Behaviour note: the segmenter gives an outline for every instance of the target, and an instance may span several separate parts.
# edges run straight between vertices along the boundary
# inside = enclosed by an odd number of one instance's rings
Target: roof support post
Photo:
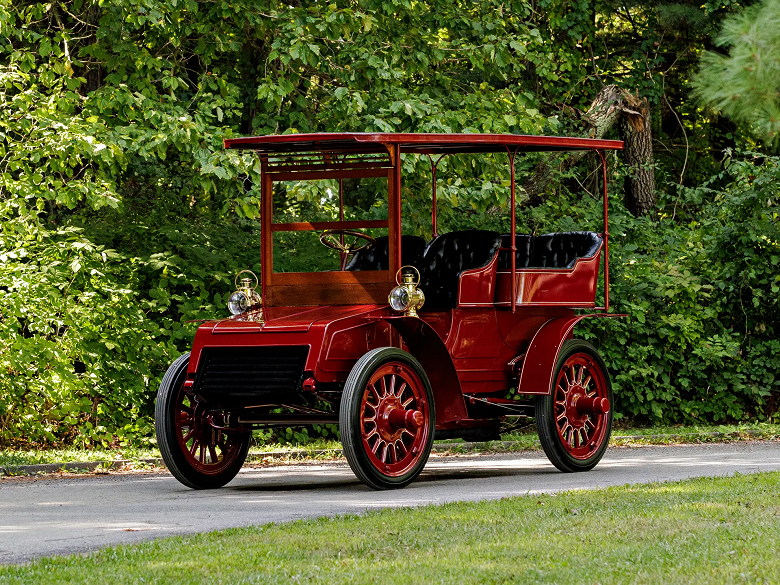
[[[343,182],[343,178],[339,178],[339,221],[342,222],[344,221],[344,201]],[[343,233],[339,235],[341,245],[344,246],[345,242],[345,238]]]
[[[509,156],[510,166],[511,217],[510,254],[511,278],[511,309],[512,313],[516,313],[517,286],[516,273],[516,208],[515,160],[518,149],[517,148],[513,151],[507,147],[507,151]]]
[[[401,215],[402,203],[401,199],[402,187],[402,176],[401,145],[396,143],[388,145],[393,165],[393,174],[392,191],[391,195],[394,206],[395,221],[390,223],[395,233],[391,236],[390,241],[395,240],[395,271],[399,270],[402,265],[402,234]],[[395,274],[391,274],[391,278],[395,280]]]
[[[608,313],[609,307],[609,243],[608,220],[608,199],[607,176],[607,169],[606,158],[603,150],[596,150],[601,160],[602,164],[603,200],[603,227],[604,249],[604,305],[603,310]]]
[[[262,248],[261,265],[261,301],[264,307],[269,305],[268,291],[271,284],[273,269],[273,241],[272,224],[273,202],[273,181],[268,171],[268,157],[260,154],[261,164],[261,244]]]
[[[432,175],[432,237],[436,238],[438,234],[437,211],[437,168],[439,163],[445,154],[440,155],[434,163],[434,161],[430,154],[427,154],[431,165]]]

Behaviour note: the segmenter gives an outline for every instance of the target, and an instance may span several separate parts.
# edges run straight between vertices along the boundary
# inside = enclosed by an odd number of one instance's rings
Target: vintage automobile
[[[356,476],[373,489],[399,488],[412,482],[427,462],[434,438],[497,439],[502,419],[508,416],[534,416],[543,450],[554,465],[563,472],[590,471],[603,457],[611,431],[613,398],[609,375],[601,356],[590,343],[572,338],[573,327],[584,318],[618,316],[609,312],[609,279],[606,151],[623,148],[620,141],[524,135],[452,134],[323,133],[244,137],[225,140],[225,148],[254,150],[261,163],[261,274],[240,273],[228,306],[233,315],[200,324],[190,353],[178,358],[164,375],[156,400],[156,432],[161,455],[172,474],[184,485],[197,489],[222,487],[236,475],[246,459],[253,428],[337,423],[345,455]],[[538,234],[516,234],[515,158],[523,152],[593,150],[602,161],[603,231]],[[511,224],[508,234],[474,229],[438,234],[436,168],[441,156],[483,155],[506,157],[511,179]],[[402,230],[402,156],[428,155],[432,172],[432,238],[429,242]],[[291,221],[279,205],[305,188],[319,189],[322,204],[308,221]],[[296,253],[315,254],[324,253],[317,270],[295,264]],[[603,275],[602,304],[596,302],[600,271]]]

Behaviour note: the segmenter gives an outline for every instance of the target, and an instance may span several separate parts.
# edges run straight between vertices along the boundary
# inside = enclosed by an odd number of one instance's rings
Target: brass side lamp
[[[413,266],[407,265],[400,268],[396,275],[397,287],[393,288],[388,297],[388,302],[393,310],[399,311],[403,311],[405,316],[412,317],[418,317],[417,309],[421,308],[425,301],[425,296],[422,290],[418,288],[421,277],[419,271]],[[418,274],[415,282],[414,274],[408,271],[403,274],[403,270],[409,268]]]
[[[259,285],[259,280],[255,274],[249,270],[242,270],[236,276],[234,282],[237,290],[228,298],[228,309],[234,315],[239,315],[249,311],[258,310],[253,316],[253,320],[263,323],[262,302],[261,296],[256,290]],[[241,278],[239,283],[239,276],[247,272],[252,277],[247,277]]]

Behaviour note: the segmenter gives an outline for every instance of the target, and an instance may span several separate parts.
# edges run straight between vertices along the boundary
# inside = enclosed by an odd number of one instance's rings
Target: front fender
[[[541,326],[533,338],[527,350],[519,377],[518,388],[518,394],[549,395],[551,391],[555,366],[562,346],[565,340],[571,337],[571,331],[578,322],[588,317],[625,317],[629,315],[617,314],[596,313],[592,314],[552,318]]]
[[[437,426],[450,422],[469,418],[457,373],[449,353],[444,343],[432,327],[417,317],[386,317],[385,320],[397,330],[410,352],[422,365],[431,383],[435,402],[436,422]]]

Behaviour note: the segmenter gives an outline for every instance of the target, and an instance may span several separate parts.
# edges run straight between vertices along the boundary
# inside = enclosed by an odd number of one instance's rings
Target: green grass
[[[742,583],[776,583],[780,581],[780,472],[722,478],[710,478],[551,495],[535,495],[478,503],[458,503],[407,510],[385,510],[366,514],[230,530],[105,549],[90,556],[54,557],[25,566],[0,567],[0,583],[291,583]]]
[[[736,425],[660,426],[644,428],[613,428],[611,445],[615,446],[709,442],[752,439],[780,439],[780,424],[759,423]],[[0,450],[0,467],[71,462],[106,461],[125,459],[136,462],[142,459],[160,458],[159,451],[155,448],[140,449],[127,447],[118,450],[104,449],[76,449]],[[329,459],[337,456],[342,444],[335,440],[319,438],[304,445],[276,444],[263,444],[251,446],[250,453],[254,455],[262,455],[266,453],[287,453],[281,458],[287,460],[316,459]],[[540,448],[534,425],[530,425],[522,431],[504,434],[501,441],[515,441],[514,445],[509,447],[498,441],[482,443],[477,447],[476,451],[516,451]],[[457,444],[463,440],[445,440],[436,443]],[[460,451],[457,447],[451,450],[456,453]],[[629,435],[631,439],[620,439]],[[719,436],[712,435],[721,432]]]
[[[31,465],[72,462],[110,461],[120,459],[125,459],[135,461],[150,458],[160,458],[158,449],[145,448],[141,449],[135,448],[109,449],[81,449],[74,448],[70,449],[13,450],[0,450],[0,467],[10,467],[22,465]]]

